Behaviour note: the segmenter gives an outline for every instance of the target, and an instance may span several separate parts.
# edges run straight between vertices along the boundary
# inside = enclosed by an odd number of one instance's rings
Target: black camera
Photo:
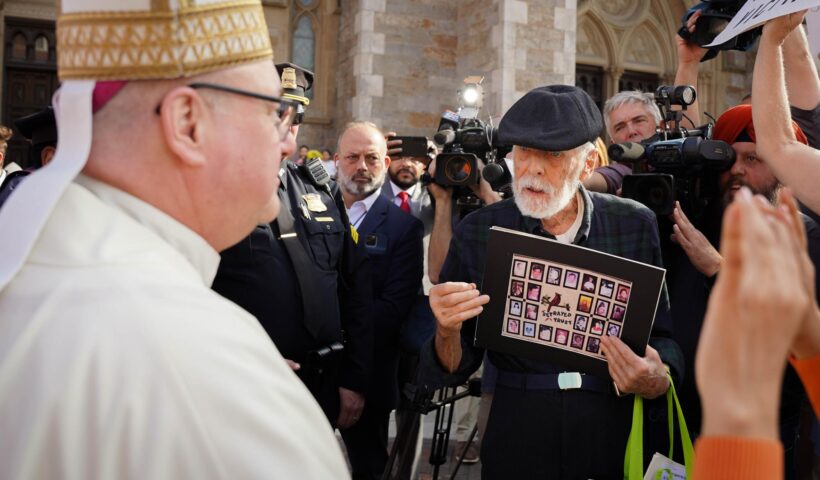
[[[684,39],[703,47],[711,43],[728,25],[744,4],[746,0],[705,0],[686,11],[682,19],[682,26],[678,33]],[[715,57],[720,50],[735,50],[746,51],[753,47],[762,31],[762,27],[758,27],[741,34],[717,46],[711,47],[709,52],[703,57],[702,62]],[[689,32],[686,26],[690,16],[698,11],[702,12],[695,24],[694,32]]]
[[[436,142],[442,145],[442,152],[436,156],[436,165],[435,182],[440,185],[451,187],[464,187],[478,184],[482,175],[492,184],[506,172],[501,171],[497,178],[488,171],[480,172],[477,160],[481,159],[488,165],[502,166],[497,161],[503,163],[503,155],[499,157],[499,152],[505,154],[511,150],[500,145],[495,141],[497,137],[497,129],[484,125],[479,119],[470,119],[462,122],[455,128],[449,123],[443,120],[439,130],[434,137]]]
[[[671,111],[671,105],[679,105],[684,109],[694,101],[696,94],[692,86],[660,86],[655,95],[655,99],[667,123],[674,123],[674,128],[660,130],[654,136],[639,143],[612,144],[607,153],[615,161],[633,164],[633,171],[646,172],[625,176],[622,187],[622,196],[641,202],[661,217],[671,214],[677,199],[688,214],[697,219],[705,212],[706,208],[719,198],[718,184],[717,180],[720,173],[730,168],[735,158],[735,152],[726,142],[711,139],[712,123],[690,131],[679,126],[683,110]]]
[[[459,92],[460,107],[458,112],[447,111],[443,113],[434,141],[443,148],[435,160],[435,177],[433,181],[441,186],[462,188],[478,184],[482,177],[489,182],[494,190],[499,191],[509,187],[512,177],[503,160],[512,147],[501,145],[497,142],[497,129],[483,123],[478,117],[483,100],[482,77],[469,77],[464,80],[465,86]],[[485,168],[479,172],[478,159],[484,160]]]

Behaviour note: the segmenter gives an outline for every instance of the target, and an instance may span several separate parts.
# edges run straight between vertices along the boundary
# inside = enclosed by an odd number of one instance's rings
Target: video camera
[[[434,141],[443,148],[435,160],[435,177],[431,180],[444,187],[456,187],[458,198],[469,195],[469,186],[478,184],[482,177],[497,191],[504,191],[510,188],[512,177],[503,159],[512,147],[499,144],[497,140],[497,129],[490,125],[484,124],[478,117],[483,101],[482,77],[471,76],[464,80],[465,85],[459,93],[460,106],[458,112],[444,111]],[[478,162],[479,158],[483,160],[485,166],[479,173]]]
[[[633,164],[633,171],[652,172],[626,175],[622,187],[622,197],[633,199],[647,206],[660,218],[672,214],[676,199],[691,217],[698,219],[713,202],[720,198],[717,179],[720,173],[730,168],[735,158],[735,152],[727,142],[711,139],[713,124],[708,124],[697,129],[689,130],[680,126],[684,110],[696,100],[696,90],[690,86],[661,86],[656,91],[655,98],[664,118],[664,127],[672,122],[673,128],[659,128],[654,136],[639,143],[612,144],[607,153],[615,161]],[[681,106],[682,110],[672,111],[672,105]]]
[[[694,43],[702,47],[712,42],[728,25],[747,0],[705,0],[691,8],[683,15],[681,29],[677,32],[684,40]],[[720,45],[711,48],[701,61],[706,61],[712,59],[722,50],[735,50],[746,51],[753,47],[762,32],[762,26],[743,33]],[[687,20],[697,11],[702,12],[695,24],[695,30],[691,33],[687,28]]]

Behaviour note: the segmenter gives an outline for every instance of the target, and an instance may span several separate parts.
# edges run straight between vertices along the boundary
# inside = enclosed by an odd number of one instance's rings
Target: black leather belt
[[[558,374],[533,374],[517,373],[499,370],[497,380],[497,384],[505,387],[526,390],[578,390],[593,391],[603,393],[611,393],[610,382],[592,375],[582,374],[578,372],[565,372]]]

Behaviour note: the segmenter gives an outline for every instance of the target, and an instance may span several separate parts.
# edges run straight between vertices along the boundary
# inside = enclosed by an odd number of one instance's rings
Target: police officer
[[[283,159],[279,192],[282,208],[276,220],[270,224],[260,225],[245,239],[222,253],[222,260],[212,288],[255,315],[280,351],[317,400],[333,426],[346,428],[356,423],[364,405],[364,392],[370,375],[373,346],[372,320],[370,314],[371,288],[364,249],[357,246],[357,235],[350,225],[341,195],[318,160],[298,166]],[[283,96],[300,103],[288,141],[295,142],[309,100],[306,95],[313,81],[313,73],[289,63],[275,65],[282,78]]]
[[[56,122],[53,108],[50,106],[42,110],[18,119],[14,121],[15,127],[30,144],[28,164],[28,168],[9,173],[0,185],[0,206],[4,204],[15,188],[32,172],[50,162],[56,150],[57,138]]]

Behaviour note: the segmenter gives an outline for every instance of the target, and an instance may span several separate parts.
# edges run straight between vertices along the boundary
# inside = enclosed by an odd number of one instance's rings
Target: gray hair
[[[654,100],[654,95],[637,90],[618,92],[606,101],[603,113],[607,133],[612,140],[610,114],[617,109],[626,104],[635,103],[643,105],[655,120],[656,125],[660,124],[662,120],[661,113]]]

